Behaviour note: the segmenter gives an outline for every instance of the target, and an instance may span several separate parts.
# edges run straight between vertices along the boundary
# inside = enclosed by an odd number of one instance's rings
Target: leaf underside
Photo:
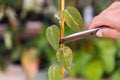
[[[72,50],[68,47],[64,46],[64,48],[62,48],[58,49],[57,54],[57,58],[59,63],[63,66],[69,71],[70,71],[72,63],[73,55],[72,54]]]
[[[53,25],[49,27],[48,27],[46,31],[46,36],[49,42],[54,49],[57,50],[59,46],[60,34],[60,30],[58,26],[54,25]]]
[[[49,79],[50,80],[62,80],[63,76],[62,78],[62,71],[60,66],[51,66],[49,69],[48,73]]]

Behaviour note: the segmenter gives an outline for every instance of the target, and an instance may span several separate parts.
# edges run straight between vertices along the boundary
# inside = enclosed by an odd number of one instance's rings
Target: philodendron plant
[[[47,28],[46,33],[47,38],[52,47],[56,50],[56,52],[57,60],[59,64],[57,65],[53,65],[50,67],[48,72],[49,80],[62,80],[64,75],[64,69],[65,69],[69,72],[71,70],[72,62],[73,58],[72,51],[67,45],[66,47],[64,43],[59,43],[60,39],[62,39],[64,36],[64,24],[65,22],[67,26],[68,26],[75,31],[80,31],[80,30],[82,26],[82,19],[81,15],[77,9],[71,6],[69,6],[65,8],[64,7],[65,5],[64,0],[60,0],[61,7],[60,12],[60,20],[59,18],[60,22],[59,20],[60,24],[60,28],[58,25],[51,25],[51,26]]]

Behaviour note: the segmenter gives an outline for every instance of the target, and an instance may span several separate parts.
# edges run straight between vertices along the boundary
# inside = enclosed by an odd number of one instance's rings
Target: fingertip
[[[101,37],[109,38],[114,39],[120,39],[120,32],[114,29],[108,28],[103,28],[99,30],[96,34],[96,36]]]
[[[96,21],[94,19],[90,25],[89,24],[89,29],[95,28],[101,25],[102,25],[100,21]]]
[[[93,24],[89,25],[89,28],[87,29],[91,29],[94,28]]]
[[[103,35],[101,31],[99,30],[96,34],[96,36],[101,37],[103,37]]]
[[[105,25],[105,19],[101,18],[100,16],[96,16],[92,21],[90,25],[89,24],[89,29],[95,28],[100,26]]]

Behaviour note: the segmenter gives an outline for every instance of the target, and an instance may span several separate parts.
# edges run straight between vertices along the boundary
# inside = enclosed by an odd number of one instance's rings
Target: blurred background
[[[0,0],[0,80],[48,80],[47,73],[48,69],[51,64],[56,64],[57,62],[56,58],[56,54],[49,44],[46,38],[45,31],[47,27],[53,24],[59,24],[59,22],[55,17],[54,15],[58,12],[58,1],[56,0]],[[65,79],[63,80],[120,80],[120,42],[119,40],[115,40],[100,38],[88,38],[65,44],[68,45],[72,48],[73,52],[74,61],[72,70],[68,75],[66,70],[65,73]],[[90,23],[93,17],[97,15],[103,10],[109,6],[113,1],[114,0],[65,0],[66,2],[66,6],[70,5],[76,7],[80,12],[83,18],[84,24],[83,28],[86,29],[87,27]],[[74,33],[73,31],[66,26],[65,29],[65,35],[68,35]]]

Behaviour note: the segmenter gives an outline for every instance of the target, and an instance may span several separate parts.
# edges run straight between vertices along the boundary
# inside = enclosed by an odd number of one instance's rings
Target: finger
[[[116,9],[120,7],[120,2],[118,1],[113,2],[107,9],[110,10],[112,9],[112,10]]]
[[[101,16],[96,16],[95,18],[94,16],[94,20],[93,18],[91,25],[90,23],[89,29],[97,27],[104,25],[106,25],[105,21],[106,23],[106,20],[105,19],[100,17]]]
[[[115,39],[120,39],[120,32],[114,29],[108,28],[104,28],[100,29],[96,34],[98,37],[103,37]]]
[[[110,22],[108,18],[104,16],[99,15],[101,16],[96,16],[92,21],[92,22],[89,27],[89,29],[98,27],[103,26],[110,26],[110,27],[114,25],[110,24]]]

